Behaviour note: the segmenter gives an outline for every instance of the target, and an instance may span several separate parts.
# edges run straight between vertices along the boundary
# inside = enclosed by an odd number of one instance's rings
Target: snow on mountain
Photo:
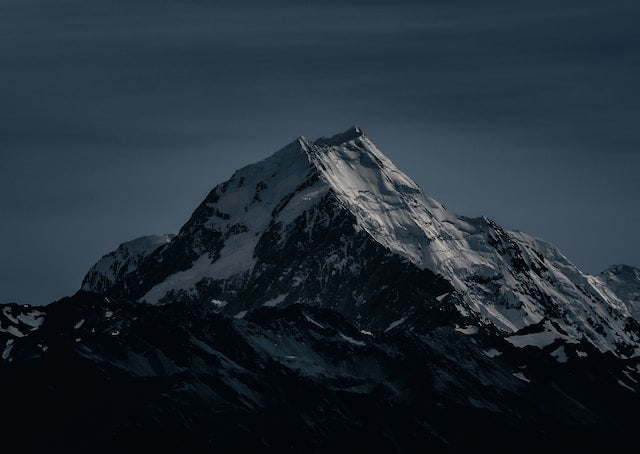
[[[210,232],[220,233],[225,242],[214,261],[210,254],[202,254],[195,260],[190,268],[171,275],[148,291],[141,299],[150,303],[158,303],[170,290],[192,288],[203,279],[227,279],[240,276],[251,271],[256,264],[254,251],[261,237],[271,222],[280,222],[286,226],[327,192],[329,188],[318,181],[301,190],[295,198],[289,197],[309,178],[312,168],[301,149],[304,139],[299,139],[265,160],[237,171],[228,182],[216,188],[196,213],[204,216],[201,227]],[[192,230],[182,229],[178,238],[194,234]]]
[[[44,312],[28,305],[19,305],[15,303],[5,303],[0,305],[0,334],[4,333],[8,334],[13,338],[21,338],[27,336],[33,331],[37,331],[43,323],[45,316]]]
[[[82,289],[138,298],[142,302],[157,304],[180,298],[223,301],[222,310],[236,314],[273,301],[283,304],[302,302],[335,306],[341,297],[340,311],[353,317],[362,329],[376,328],[366,315],[366,305],[380,304],[386,315],[375,312],[379,329],[402,319],[402,326],[411,329],[411,318],[427,300],[454,307],[463,316],[476,317],[510,334],[551,319],[561,338],[576,341],[584,338],[601,350],[625,356],[640,354],[638,330],[638,278],[633,272],[611,271],[599,276],[586,276],[553,246],[523,233],[506,231],[487,218],[468,218],[448,212],[440,203],[424,195],[415,183],[392,164],[357,126],[333,137],[312,141],[302,137],[261,162],[239,169],[230,180],[214,188],[174,239],[167,237],[139,250],[125,245],[102,259],[85,278]],[[447,297],[449,290],[428,277],[420,278],[434,283],[438,290],[422,288],[419,299],[411,289],[420,285],[416,279],[408,279],[412,268],[441,275],[457,290]],[[371,273],[377,273],[387,279],[376,284],[387,292],[383,299],[371,281]],[[385,275],[375,261],[391,260],[384,251],[397,258]],[[406,277],[403,289],[389,272]]]
[[[158,248],[170,242],[174,235],[170,234],[154,235],[143,236],[122,244],[114,251],[107,254],[100,259],[89,271],[83,280],[82,286],[82,290],[100,293],[105,291],[120,277],[135,270],[143,258]]]
[[[590,282],[597,291],[607,300],[614,301],[619,305],[625,307],[631,316],[640,321],[640,269],[626,265],[613,265],[598,275],[588,277]]]

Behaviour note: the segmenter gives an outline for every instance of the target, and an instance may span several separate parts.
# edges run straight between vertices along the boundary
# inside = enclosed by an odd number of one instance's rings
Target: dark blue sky
[[[492,217],[505,227],[523,230],[557,244],[583,271],[596,272],[615,262],[640,266],[639,226],[640,172],[640,5],[637,1],[519,1],[270,2],[223,2],[200,0],[0,0],[0,299],[42,304],[75,291],[92,263],[121,242],[143,234],[176,232],[211,187],[229,177],[236,168],[261,159],[300,135],[313,138],[360,125],[382,150],[429,194],[457,213]]]

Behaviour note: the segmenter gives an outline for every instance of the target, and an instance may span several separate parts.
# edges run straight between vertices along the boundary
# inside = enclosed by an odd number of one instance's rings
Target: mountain
[[[171,234],[166,234],[162,235],[152,235],[144,236],[122,244],[114,251],[106,255],[91,268],[83,280],[82,289],[99,293],[106,292],[113,286],[116,281],[121,280],[129,273],[137,269],[142,260],[150,253],[162,245],[168,244],[175,235]]]
[[[26,448],[56,447],[75,451],[155,449],[301,451],[368,449],[400,452],[535,449],[566,444],[571,449],[640,447],[632,434],[638,423],[640,364],[640,270],[619,264],[594,277],[581,272],[554,246],[521,232],[508,231],[486,218],[468,218],[448,212],[391,163],[358,127],[314,141],[301,137],[261,162],[243,168],[210,192],[176,235],[153,235],[125,243],[93,265],[76,294],[44,307],[1,305],[0,334],[3,411],[12,418],[0,431],[29,438]]]
[[[450,213],[439,203],[425,196],[413,181],[395,167],[357,126],[335,137],[313,141],[300,138],[265,160],[237,171],[230,180],[214,188],[174,239],[137,261],[124,254],[119,261],[112,254],[102,259],[85,279],[82,289],[153,304],[176,300],[209,302],[216,299],[223,314],[236,315],[263,305],[309,303],[336,310],[366,330],[384,330],[400,319],[408,327],[424,315],[425,308],[436,306],[455,307],[461,316],[513,333],[547,319],[555,322],[548,339],[564,336],[576,342],[584,338],[601,351],[611,351],[623,357],[640,355],[639,333],[631,316],[640,310],[637,299],[620,296],[604,279],[583,274],[551,244],[519,232],[506,231],[487,218],[468,218]],[[632,288],[640,282],[638,275],[623,276]],[[398,275],[408,282],[398,286]]]

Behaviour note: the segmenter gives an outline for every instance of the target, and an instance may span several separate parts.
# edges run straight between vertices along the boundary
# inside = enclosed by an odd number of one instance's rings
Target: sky
[[[491,217],[504,227],[524,231],[556,244],[583,272],[596,273],[616,262],[640,266],[640,183],[640,2],[634,1],[422,1],[222,2],[199,0],[0,0],[0,300],[41,305],[77,291],[88,267],[120,243],[144,234],[177,232],[207,192],[238,168],[266,157],[301,135],[311,138],[332,135],[358,124],[389,158],[429,195],[457,214]]]

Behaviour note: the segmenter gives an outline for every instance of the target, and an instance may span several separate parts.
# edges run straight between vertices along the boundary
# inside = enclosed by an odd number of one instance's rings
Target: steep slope
[[[632,317],[636,320],[640,320],[640,269],[635,268],[627,265],[613,265],[601,273],[597,276],[589,276],[589,281],[602,295],[606,299],[617,302],[620,306],[624,306]]]
[[[101,293],[106,293],[118,281],[122,280],[124,276],[136,270],[144,258],[158,248],[169,243],[175,235],[169,234],[162,235],[151,235],[140,237],[128,242],[121,244],[116,250],[105,255],[88,271],[83,280],[81,289]]]
[[[490,323],[507,334],[543,324],[546,319],[554,322],[550,340],[564,336],[576,343],[585,338],[599,349],[625,356],[640,355],[638,327],[626,293],[618,295],[607,281],[584,275],[552,245],[519,232],[507,232],[485,217],[472,219],[450,213],[439,203],[424,195],[414,182],[395,167],[357,126],[337,136],[311,141],[301,137],[265,160],[238,170],[229,181],[215,187],[172,241],[142,258],[138,266],[116,278],[109,287],[87,284],[84,289],[156,304],[175,300],[213,302],[222,312],[238,316],[262,305],[309,303],[337,310],[364,329],[377,331],[400,326],[411,327],[428,312],[457,310],[458,317]]]

